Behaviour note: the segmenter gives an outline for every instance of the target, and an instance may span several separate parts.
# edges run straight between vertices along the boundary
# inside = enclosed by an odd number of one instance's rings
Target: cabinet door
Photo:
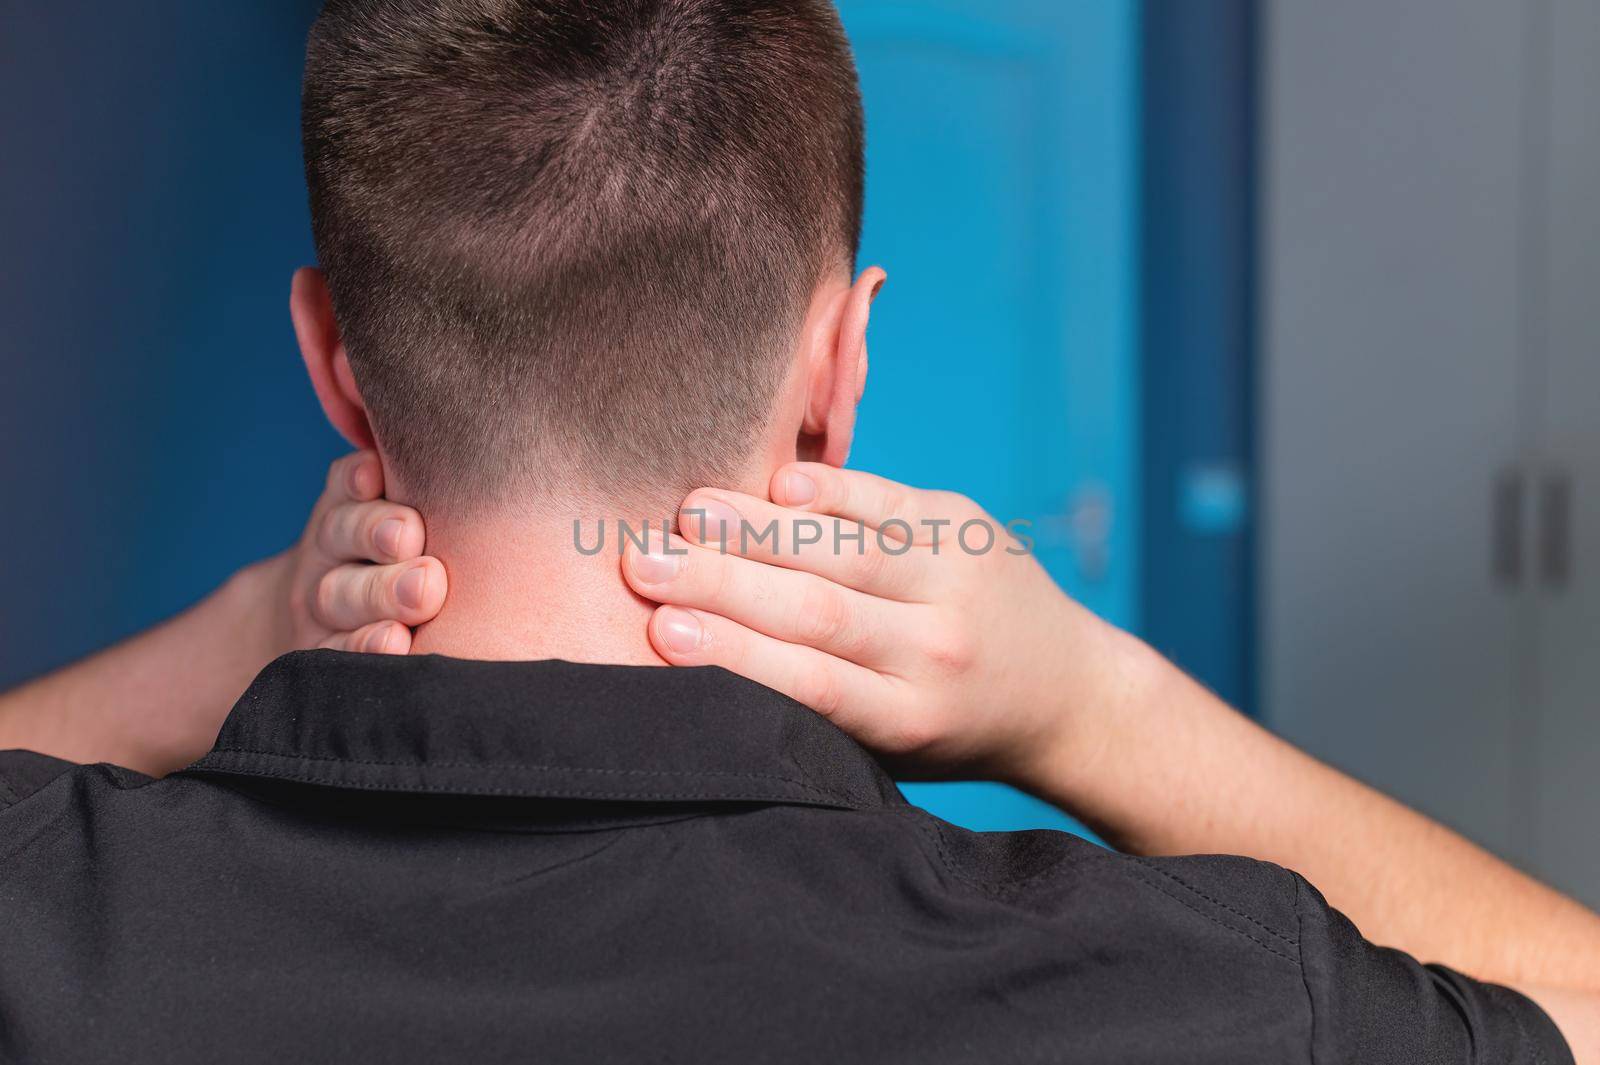
[[[874,307],[869,343],[871,367],[851,464],[914,484],[960,490],[980,501],[1000,520],[1030,519],[1041,561],[1077,598],[1123,625],[1135,621],[1137,381],[1135,359],[1137,154],[1137,19],[1133,0],[1010,0],[1002,5],[985,0],[843,0],[839,7],[860,68],[867,127],[867,193],[861,264],[883,264],[890,280]],[[907,793],[942,816],[978,829],[1063,824],[1060,814],[996,784],[913,786]]]
[[[1536,712],[1525,719],[1537,742],[1534,772],[1537,867],[1558,886],[1600,906],[1600,313],[1600,75],[1600,7],[1591,0],[1556,0],[1535,10],[1545,16],[1543,89],[1548,93],[1547,123],[1540,133],[1546,160],[1542,225],[1535,230],[1533,260],[1548,298],[1530,309],[1544,331],[1542,476],[1536,538],[1540,543],[1536,684],[1539,698]]]
[[[1493,475],[1518,453],[1525,7],[1500,1],[1284,0],[1264,8],[1262,446],[1265,503],[1262,623],[1264,717],[1290,739],[1503,853],[1522,854],[1515,809],[1527,739],[1517,712],[1518,593],[1493,578],[1491,516]]]

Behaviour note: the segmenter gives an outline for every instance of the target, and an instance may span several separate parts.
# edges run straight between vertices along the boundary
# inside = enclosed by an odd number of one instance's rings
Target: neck
[[[586,556],[575,545],[572,518],[518,516],[466,522],[429,517],[428,552],[441,560],[448,574],[449,591],[444,608],[434,620],[416,629],[412,653],[436,653],[462,658],[498,660],[564,659],[576,662],[663,665],[647,640],[646,627],[654,605],[634,594],[622,580],[615,521],[606,521],[604,549]],[[594,548],[598,520],[590,516],[581,522],[581,539],[585,550]],[[653,537],[659,536],[660,518],[652,521]]]

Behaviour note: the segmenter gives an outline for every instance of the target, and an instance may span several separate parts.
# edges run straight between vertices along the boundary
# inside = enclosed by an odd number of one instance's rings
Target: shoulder
[[[102,795],[134,789],[156,782],[149,776],[108,764],[83,765],[26,750],[0,750],[0,858],[12,858],[49,834],[45,830],[52,824],[71,823],[74,817],[85,820]]]
[[[1046,916],[1059,912],[1081,925],[1093,920],[1117,928],[1119,935],[1158,935],[1176,952],[1188,944],[1201,951],[1255,954],[1268,963],[1299,967],[1299,878],[1274,864],[1241,857],[1221,855],[1143,858],[1114,851],[1061,831],[972,832],[919,812],[907,814],[951,876],[977,891]]]
[[[1550,1065],[1573,1061],[1559,1030],[1535,1003],[1516,990],[1482,982],[1438,964],[1426,964],[1406,953],[1372,943],[1310,884],[1299,880],[1305,982],[1316,1012],[1315,1051],[1317,1059],[1358,1060],[1371,1063],[1485,1061]]]
[[[1268,952],[1300,965],[1301,956],[1300,879],[1285,869],[1272,863],[1231,855],[1198,855],[1152,858],[1117,855],[1120,874],[1172,900],[1206,921],[1228,928]]]
[[[0,812],[24,801],[63,775],[76,768],[76,764],[61,759],[27,750],[0,750]]]
[[[1141,860],[1059,831],[972,832],[910,809],[895,816],[917,845],[931,885],[912,900],[918,914],[934,914],[943,938],[959,928],[959,941],[967,945],[962,968],[972,984],[986,988],[1027,986],[1044,1015],[1079,1018],[1070,1035],[1094,1060],[1162,1060],[1162,1048],[1184,1048],[1185,1061],[1304,1061],[1312,1039],[1312,1010],[1300,962],[1294,877],[1278,866],[1219,855]]]

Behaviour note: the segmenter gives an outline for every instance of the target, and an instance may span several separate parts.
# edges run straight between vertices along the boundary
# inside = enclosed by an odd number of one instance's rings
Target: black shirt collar
[[[228,715],[214,748],[188,771],[242,775],[368,791],[650,802],[769,802],[864,809],[905,802],[890,779],[866,751],[820,716],[774,691],[717,667],[674,668],[579,664],[562,661],[484,662],[433,656],[382,656],[319,650],[284,655],[261,672]]]

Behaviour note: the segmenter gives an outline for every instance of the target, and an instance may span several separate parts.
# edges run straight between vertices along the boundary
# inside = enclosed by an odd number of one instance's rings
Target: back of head
[[[460,509],[547,490],[657,503],[729,477],[746,463],[789,361],[810,293],[826,272],[850,270],[858,240],[862,194],[862,120],[853,64],[836,14],[827,0],[329,0],[311,33],[304,83],[303,136],[315,238],[348,356],[379,443],[412,501]]]

